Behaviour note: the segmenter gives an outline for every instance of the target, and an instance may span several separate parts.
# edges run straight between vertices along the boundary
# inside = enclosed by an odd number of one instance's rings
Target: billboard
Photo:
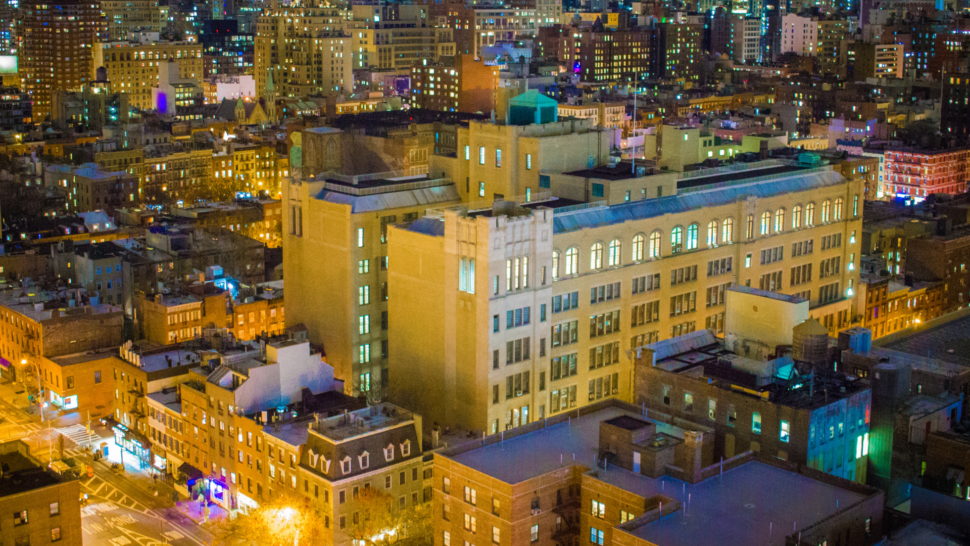
[[[18,60],[17,56],[7,55],[0,55],[0,74],[18,74]]]

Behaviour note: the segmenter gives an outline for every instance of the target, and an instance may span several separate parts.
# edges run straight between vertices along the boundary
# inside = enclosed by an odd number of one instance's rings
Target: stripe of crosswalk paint
[[[131,544],[131,540],[126,537],[117,537],[109,540],[110,542],[116,546],[125,546]]]
[[[184,535],[178,531],[172,530],[174,531],[170,531],[162,533],[167,539],[172,541],[177,540],[184,538]]]

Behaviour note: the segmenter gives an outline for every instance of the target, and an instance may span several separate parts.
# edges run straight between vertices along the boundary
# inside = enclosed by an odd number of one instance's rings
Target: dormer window
[[[359,456],[359,464],[361,469],[365,469],[369,467],[369,453],[365,451],[364,453]]]
[[[394,460],[394,448],[393,444],[390,444],[384,449],[385,461],[390,462]]]
[[[411,447],[410,440],[406,440],[405,442],[401,444],[401,452],[403,457],[406,457],[410,455],[410,449]]]
[[[341,469],[343,474],[350,474],[351,470],[352,463],[350,457],[345,457],[341,462]]]

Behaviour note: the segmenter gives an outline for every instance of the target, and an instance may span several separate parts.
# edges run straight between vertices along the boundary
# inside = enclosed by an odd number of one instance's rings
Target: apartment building
[[[390,9],[375,4],[351,6],[353,14],[352,28],[354,68],[401,69],[436,62],[441,56],[453,56],[457,53],[452,29],[436,27],[428,24],[428,6],[418,5],[397,5]]]
[[[329,362],[343,381],[356,393],[372,388],[386,387],[388,317],[387,313],[388,227],[396,223],[416,220],[429,208],[459,204],[459,192],[450,178],[433,175],[395,176],[391,173],[372,175],[349,176],[328,172],[338,160],[338,133],[330,129],[310,129],[321,134],[319,170],[305,180],[295,176],[284,188],[284,268],[287,272],[286,325],[305,324],[310,334],[310,341],[325,345]]]
[[[647,176],[632,174],[629,163],[550,176],[553,195],[492,204],[470,203],[389,230],[390,292],[390,383],[426,418],[445,423],[457,423],[492,434],[611,396],[629,400],[632,363],[627,350],[706,328],[723,333],[725,291],[735,284],[803,298],[815,318],[832,334],[850,325],[854,292],[858,284],[856,232],[861,231],[861,209],[848,205],[861,199],[861,181],[849,181],[830,168],[806,170],[791,164],[769,164],[736,172],[733,168]],[[429,394],[425,385],[444,381],[449,387]],[[601,201],[596,207],[574,206],[591,200]],[[394,319],[418,313],[422,320]]]
[[[535,423],[529,428],[444,451],[434,457],[434,546],[489,542],[498,546],[513,544],[582,544],[648,546],[675,546],[701,544],[750,544],[764,540],[773,525],[779,541],[794,544],[837,544],[863,546],[881,534],[884,496],[880,491],[799,465],[750,452],[722,462],[712,462],[709,427],[653,413],[645,417],[638,408],[612,400]],[[758,510],[751,516],[751,499],[757,499]]]
[[[206,229],[223,229],[235,231],[255,240],[263,242],[270,248],[281,246],[282,222],[282,209],[280,201],[273,199],[238,199],[232,202],[209,203],[203,206],[185,207],[172,210],[173,216],[192,219],[196,226]],[[258,162],[262,161],[258,152],[256,158]],[[257,168],[266,168],[257,163]],[[264,172],[257,169],[256,173]],[[284,171],[280,171],[280,177]]]
[[[894,195],[911,196],[917,198],[923,198],[934,193],[960,194],[966,192],[968,171],[970,171],[970,148],[956,148],[937,150],[922,150],[907,148],[886,148],[883,172],[884,192]]]
[[[534,7],[484,7],[477,4],[449,4],[447,14],[447,27],[452,29],[456,47],[456,54],[470,54],[476,57],[482,57],[482,47],[506,44],[515,44],[535,38],[537,33],[537,11]]]
[[[203,64],[202,45],[197,42],[181,41],[115,41],[93,44],[94,69],[92,67],[92,81],[95,68],[104,67],[113,90],[127,94],[130,106],[144,110],[153,109],[152,89],[159,86],[159,70],[171,60],[178,64],[179,74],[182,78],[202,79],[203,75]]]
[[[558,51],[559,60],[579,73],[582,82],[626,82],[648,78],[651,73],[651,49],[650,34],[637,29],[619,30],[596,30],[590,29],[578,30],[567,27],[559,34],[540,33],[540,39],[550,42],[561,42],[561,46],[557,48],[551,43],[542,44],[550,51]]]
[[[945,284],[941,282],[913,282],[910,278],[909,285],[880,275],[867,274],[860,276],[860,289],[857,296],[860,303],[858,312],[862,312],[862,326],[871,330],[873,338],[880,338],[910,328],[937,318],[941,315]]]
[[[92,54],[92,46],[103,30],[104,17],[97,3],[86,2],[82,0],[68,0],[55,5],[37,0],[30,0],[19,5],[17,54],[20,60],[19,69],[22,90],[27,94],[32,104],[31,122],[39,123],[52,114],[52,96],[57,91],[78,91],[94,79],[95,69],[100,65]]]
[[[907,250],[906,272],[912,274],[914,279],[920,281],[943,283],[942,314],[957,310],[970,300],[970,269],[967,265],[970,261],[970,230],[965,226],[955,229],[944,228],[941,233],[908,241]]]
[[[793,296],[783,296],[743,287],[729,289],[724,343],[720,342],[708,329],[637,348],[634,369],[634,403],[681,418],[706,422],[716,430],[714,453],[727,459],[749,450],[807,466],[854,482],[865,483],[869,452],[869,417],[872,405],[870,387],[856,377],[832,372],[828,349],[828,331],[813,319],[807,319],[807,301]],[[789,353],[781,346],[793,346]]]
[[[626,105],[623,103],[610,103],[594,102],[596,103],[579,104],[575,105],[567,104],[558,104],[558,117],[565,118],[571,117],[585,119],[591,119],[595,127],[610,128],[614,129],[623,128],[626,124]]]
[[[848,42],[850,35],[850,28],[847,20],[836,18],[818,21],[816,58],[818,58],[818,69],[820,74],[833,74],[843,79],[847,76],[847,62]]]
[[[227,323],[227,311],[229,303],[229,292],[213,285],[205,285],[204,295],[198,296],[190,294],[178,295],[167,295],[159,293],[140,294],[136,302],[136,321],[140,326],[143,338],[160,345],[171,345],[201,338],[203,333],[203,329],[208,327],[223,328]]]
[[[529,200],[533,194],[538,195],[549,190],[549,182],[545,172],[562,172],[607,163],[612,139],[609,133],[597,129],[592,120],[584,119],[558,121],[558,103],[532,90],[510,100],[510,114],[505,123],[470,121],[467,128],[458,127],[456,155],[433,155],[428,163],[431,175],[441,174],[454,180],[458,192],[464,202],[488,202],[521,196]]]
[[[0,532],[5,543],[16,544],[81,546],[83,542],[81,525],[80,498],[81,492],[78,479],[57,473],[30,453],[30,447],[21,439],[0,444],[0,464],[4,470],[5,479],[0,484],[0,508],[6,516],[0,519]]]
[[[122,273],[122,262],[124,254],[121,249],[114,245],[101,244],[97,245],[77,245],[74,250],[76,265],[77,284],[87,289],[89,294],[98,296],[100,301],[110,305],[122,306],[124,302],[124,277]]]
[[[50,358],[38,357],[39,377],[45,400],[53,407],[63,411],[75,411],[86,418],[95,419],[111,415],[113,411],[113,402],[112,383],[109,379],[118,361],[118,348],[110,348]]]
[[[107,38],[112,41],[127,40],[131,32],[150,30],[156,33],[161,33],[167,25],[167,18],[163,18],[158,0],[103,0],[100,4],[107,23]]]
[[[412,100],[415,107],[425,109],[449,112],[463,112],[468,113],[489,112],[495,109],[496,103],[495,93],[499,83],[499,67],[485,63],[484,59],[470,54],[463,54],[452,57],[441,57],[436,63],[422,64],[411,68],[412,84]]]
[[[903,78],[905,63],[905,46],[899,43],[893,44],[880,44],[858,43],[855,46],[855,78],[859,80],[866,78]]]
[[[22,382],[26,373],[36,374],[42,357],[49,358],[116,346],[121,343],[123,315],[121,308],[98,302],[97,298],[80,296],[72,291],[55,294],[44,291],[38,286],[21,286],[7,283],[0,294],[0,363],[4,374],[11,373],[16,380]],[[69,260],[67,269],[71,269],[74,260]]]
[[[700,77],[700,64],[703,54],[702,43],[703,25],[685,22],[668,22],[659,25],[654,35],[654,42],[651,48],[653,53],[651,58],[655,60],[650,75],[672,81],[681,80],[688,82],[697,82]]]
[[[761,57],[761,37],[762,31],[760,18],[741,14],[732,14],[731,21],[732,52],[734,61],[738,63],[753,64],[759,61]]]
[[[267,76],[271,74],[276,93],[280,98],[349,93],[353,90],[353,40],[349,33],[352,11],[341,7],[287,7],[279,9],[268,10],[259,16],[256,27],[255,48],[255,70],[257,95],[262,99],[267,89]]]
[[[134,206],[140,199],[141,190],[138,178],[125,171],[105,171],[92,162],[77,167],[66,165],[50,165],[45,170],[45,183],[49,185],[53,184],[63,188],[67,195],[66,202],[68,211],[75,213],[102,210],[112,214],[115,208]]]
[[[788,53],[793,53],[803,56],[815,56],[817,52],[817,43],[818,21],[810,17],[804,17],[793,13],[789,13],[782,16],[781,41],[781,54]]]

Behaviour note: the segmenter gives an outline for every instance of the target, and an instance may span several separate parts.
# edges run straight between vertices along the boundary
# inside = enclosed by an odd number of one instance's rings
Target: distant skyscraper
[[[27,92],[32,104],[34,122],[42,120],[51,113],[51,99],[53,92],[58,90],[77,91],[94,78],[93,54],[94,44],[101,35],[105,25],[99,0],[61,0],[56,4],[49,4],[44,0],[27,0],[23,3],[18,24],[20,75],[23,90]]]

